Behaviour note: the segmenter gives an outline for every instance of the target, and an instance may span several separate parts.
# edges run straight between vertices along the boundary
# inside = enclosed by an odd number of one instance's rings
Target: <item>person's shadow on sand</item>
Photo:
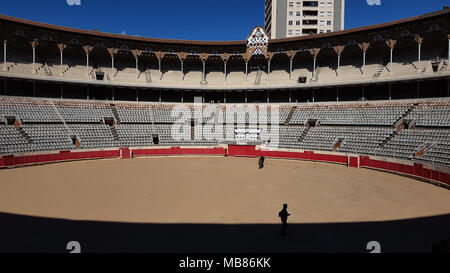
[[[281,219],[282,225],[281,230],[281,234],[282,236],[286,236],[287,222],[288,216],[290,216],[290,215],[287,210],[287,204],[283,204],[283,209],[279,212],[279,216]]]

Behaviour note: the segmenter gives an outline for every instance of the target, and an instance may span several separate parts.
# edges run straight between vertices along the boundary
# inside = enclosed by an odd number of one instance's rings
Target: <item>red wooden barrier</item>
[[[245,156],[256,157],[260,156],[282,158],[286,158],[299,159],[319,161],[332,162],[336,163],[347,164],[348,157],[343,155],[335,155],[321,154],[317,154],[312,151],[298,152],[270,151],[266,151],[256,150],[254,146],[229,145],[228,148],[228,155],[233,156]]]
[[[358,158],[356,157],[350,157],[349,160],[349,166],[355,168],[359,168]]]
[[[62,151],[55,153],[18,156],[8,155],[0,158],[0,167],[30,165],[42,163],[55,162],[70,160],[97,159],[102,158],[130,158],[132,153],[137,156],[156,155],[221,155],[257,157],[262,155],[266,157],[287,158],[320,161],[339,163],[344,164],[348,163],[350,167],[368,167],[385,170],[412,175],[448,184],[450,185],[450,174],[425,168],[423,164],[415,163],[411,165],[372,159],[368,156],[360,156],[358,165],[358,157],[341,155],[318,154],[311,151],[298,152],[266,151],[256,150],[254,146],[229,145],[228,150],[222,147],[204,148],[189,148],[183,149],[179,147],[175,147],[160,149],[137,149],[132,151],[128,148],[122,148],[114,150],[100,151],[82,151],[78,152]]]
[[[360,156],[360,167],[368,167],[385,170],[406,174],[413,175],[419,177],[428,179],[434,181],[445,183],[450,185],[450,174],[448,174],[433,170],[425,168],[423,164],[415,163],[414,162],[414,166],[411,166],[404,164],[371,159],[367,156]]]

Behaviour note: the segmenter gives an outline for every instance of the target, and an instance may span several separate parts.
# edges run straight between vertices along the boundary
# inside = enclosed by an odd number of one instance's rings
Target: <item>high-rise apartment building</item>
[[[282,38],[329,32],[343,30],[344,26],[345,0],[325,0],[311,1],[289,0],[265,0],[265,30],[272,39],[278,38]]]

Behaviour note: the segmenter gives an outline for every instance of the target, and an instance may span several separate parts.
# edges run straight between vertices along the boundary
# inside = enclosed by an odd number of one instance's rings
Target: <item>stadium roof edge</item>
[[[0,20],[8,21],[16,23],[45,28],[57,31],[63,31],[93,36],[98,36],[106,38],[123,39],[138,42],[143,42],[167,44],[180,44],[206,46],[245,46],[247,42],[246,40],[236,41],[208,41],[190,40],[168,39],[155,38],[108,33],[103,32],[86,30],[75,28],[54,25],[0,14]],[[441,16],[450,15],[450,9],[445,9],[416,16],[383,23],[361,27],[339,31],[327,33],[296,37],[279,39],[270,39],[269,44],[285,43],[303,41],[309,41],[322,38],[330,38],[366,31],[374,31],[388,27],[396,26],[407,23]]]

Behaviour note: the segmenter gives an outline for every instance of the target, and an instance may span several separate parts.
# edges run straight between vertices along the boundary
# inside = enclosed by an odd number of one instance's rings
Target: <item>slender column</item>
[[[36,72],[35,67],[35,47],[31,48],[33,49],[33,64],[32,69],[33,67],[33,74],[37,73]]]
[[[226,91],[223,91],[224,104],[225,102],[226,104]]]
[[[339,72],[340,66],[340,61],[341,55],[338,55],[337,71],[338,70]]]
[[[362,70],[364,74],[366,62],[366,52],[363,52],[363,69]]]
[[[267,92],[267,103],[270,103],[270,93],[268,89]]]
[[[36,54],[36,47],[39,43],[35,40],[32,42],[31,43],[33,52],[33,56],[32,71],[33,74],[36,74],[37,72],[35,68]]]
[[[289,79],[291,79],[292,75],[293,60],[297,52],[298,51],[291,50],[289,51],[286,52],[286,53],[289,59]]]
[[[337,86],[336,91],[336,101],[339,102],[339,89]]]
[[[140,89],[136,88],[136,101],[139,101],[139,90]]]
[[[202,72],[202,81],[205,81],[205,61],[203,61],[202,64],[203,67]]]
[[[185,52],[177,52],[176,54],[178,58],[180,61],[181,70],[182,74],[182,81],[184,81],[184,61],[187,57],[189,55]]]
[[[315,102],[315,89],[313,89],[312,103],[313,102]]]
[[[203,65],[202,76],[202,81],[201,83],[205,84],[207,83],[206,78],[206,62],[209,57],[209,54],[207,53],[200,53],[199,56],[200,60],[201,60]]]
[[[316,57],[314,57],[313,72],[314,77],[316,73]]]
[[[270,78],[271,66],[271,59],[273,58],[274,54],[273,52],[269,52],[265,51],[264,54],[264,56],[267,60],[267,65],[268,63],[267,70],[267,76],[268,80]]]
[[[220,54],[220,56],[224,63],[224,79],[226,82],[227,78],[227,63],[230,58],[231,54],[227,53],[222,53],[224,54]]]
[[[417,33],[415,36],[415,41],[417,42],[418,46],[418,66],[417,66],[420,70],[421,68],[421,63],[420,65],[421,59],[421,47],[423,40],[422,36],[421,38]]]
[[[111,66],[112,70],[111,70],[113,73],[114,75],[114,55],[112,55],[111,58]]]
[[[154,52],[155,55],[158,60],[159,70],[160,73],[162,73],[161,68],[161,61],[164,56],[165,56],[165,52],[161,52],[157,51],[159,52]]]
[[[131,50],[132,53],[135,59],[136,69],[136,78],[138,79],[140,74],[139,67],[139,57],[142,55],[143,51],[141,50]]]
[[[390,74],[394,73],[393,72],[393,51],[397,41],[391,39],[386,41],[387,46],[390,48]]]
[[[365,88],[363,85],[362,90],[362,101],[365,101]]]
[[[390,71],[392,74],[393,66],[393,48],[391,48],[390,51]]]
[[[338,58],[337,63],[337,71],[336,69],[337,75],[339,75],[340,69],[340,63],[341,55],[345,47],[346,46],[334,46],[333,48],[336,53]]]
[[[135,58],[136,70],[136,77],[139,78],[139,58],[137,57]]]
[[[363,42],[363,43],[358,44],[358,45],[362,51],[363,53],[363,63],[361,71],[363,75],[365,73],[366,57],[366,53],[369,47],[370,47],[370,43]]]
[[[116,75],[115,70],[114,62],[115,56],[118,52],[118,49],[114,48],[107,48],[108,53],[110,54],[111,60],[111,78],[112,80],[115,76]]]
[[[224,62],[224,78],[226,82],[227,79],[227,62]]]
[[[159,102],[162,102],[162,98],[161,89],[159,91]]]
[[[3,71],[6,71],[7,55],[7,40],[4,40],[4,48],[3,63]],[[449,39],[449,43],[450,45],[450,41]]]
[[[310,54],[312,55],[314,59],[313,70],[313,76],[317,75],[316,74],[316,60],[319,53],[321,49],[319,48],[311,48],[313,49],[309,49]]]
[[[292,90],[289,90],[289,103],[293,102],[292,101]]]
[[[112,99],[114,102],[115,98],[115,88],[113,85],[112,90]]]
[[[291,58],[290,60],[289,63],[290,61],[289,75],[289,79],[291,79],[292,73],[292,67],[293,61]]]
[[[60,67],[61,71],[60,75],[63,76],[63,51],[60,50]]]
[[[184,61],[179,62],[181,63],[181,70],[183,76],[184,74]],[[184,76],[183,79],[184,81]]]
[[[421,44],[418,44],[418,62],[422,61],[421,60]]]
[[[248,62],[245,62],[245,68],[246,80],[248,77]]]
[[[93,47],[91,46],[83,46],[84,52],[85,50],[86,58],[86,62],[87,76],[89,76],[89,56],[91,52],[93,49]]]
[[[246,52],[246,53],[241,54],[242,57],[245,63],[245,69],[246,79],[248,79],[248,63],[253,53],[251,49],[248,48]]]

